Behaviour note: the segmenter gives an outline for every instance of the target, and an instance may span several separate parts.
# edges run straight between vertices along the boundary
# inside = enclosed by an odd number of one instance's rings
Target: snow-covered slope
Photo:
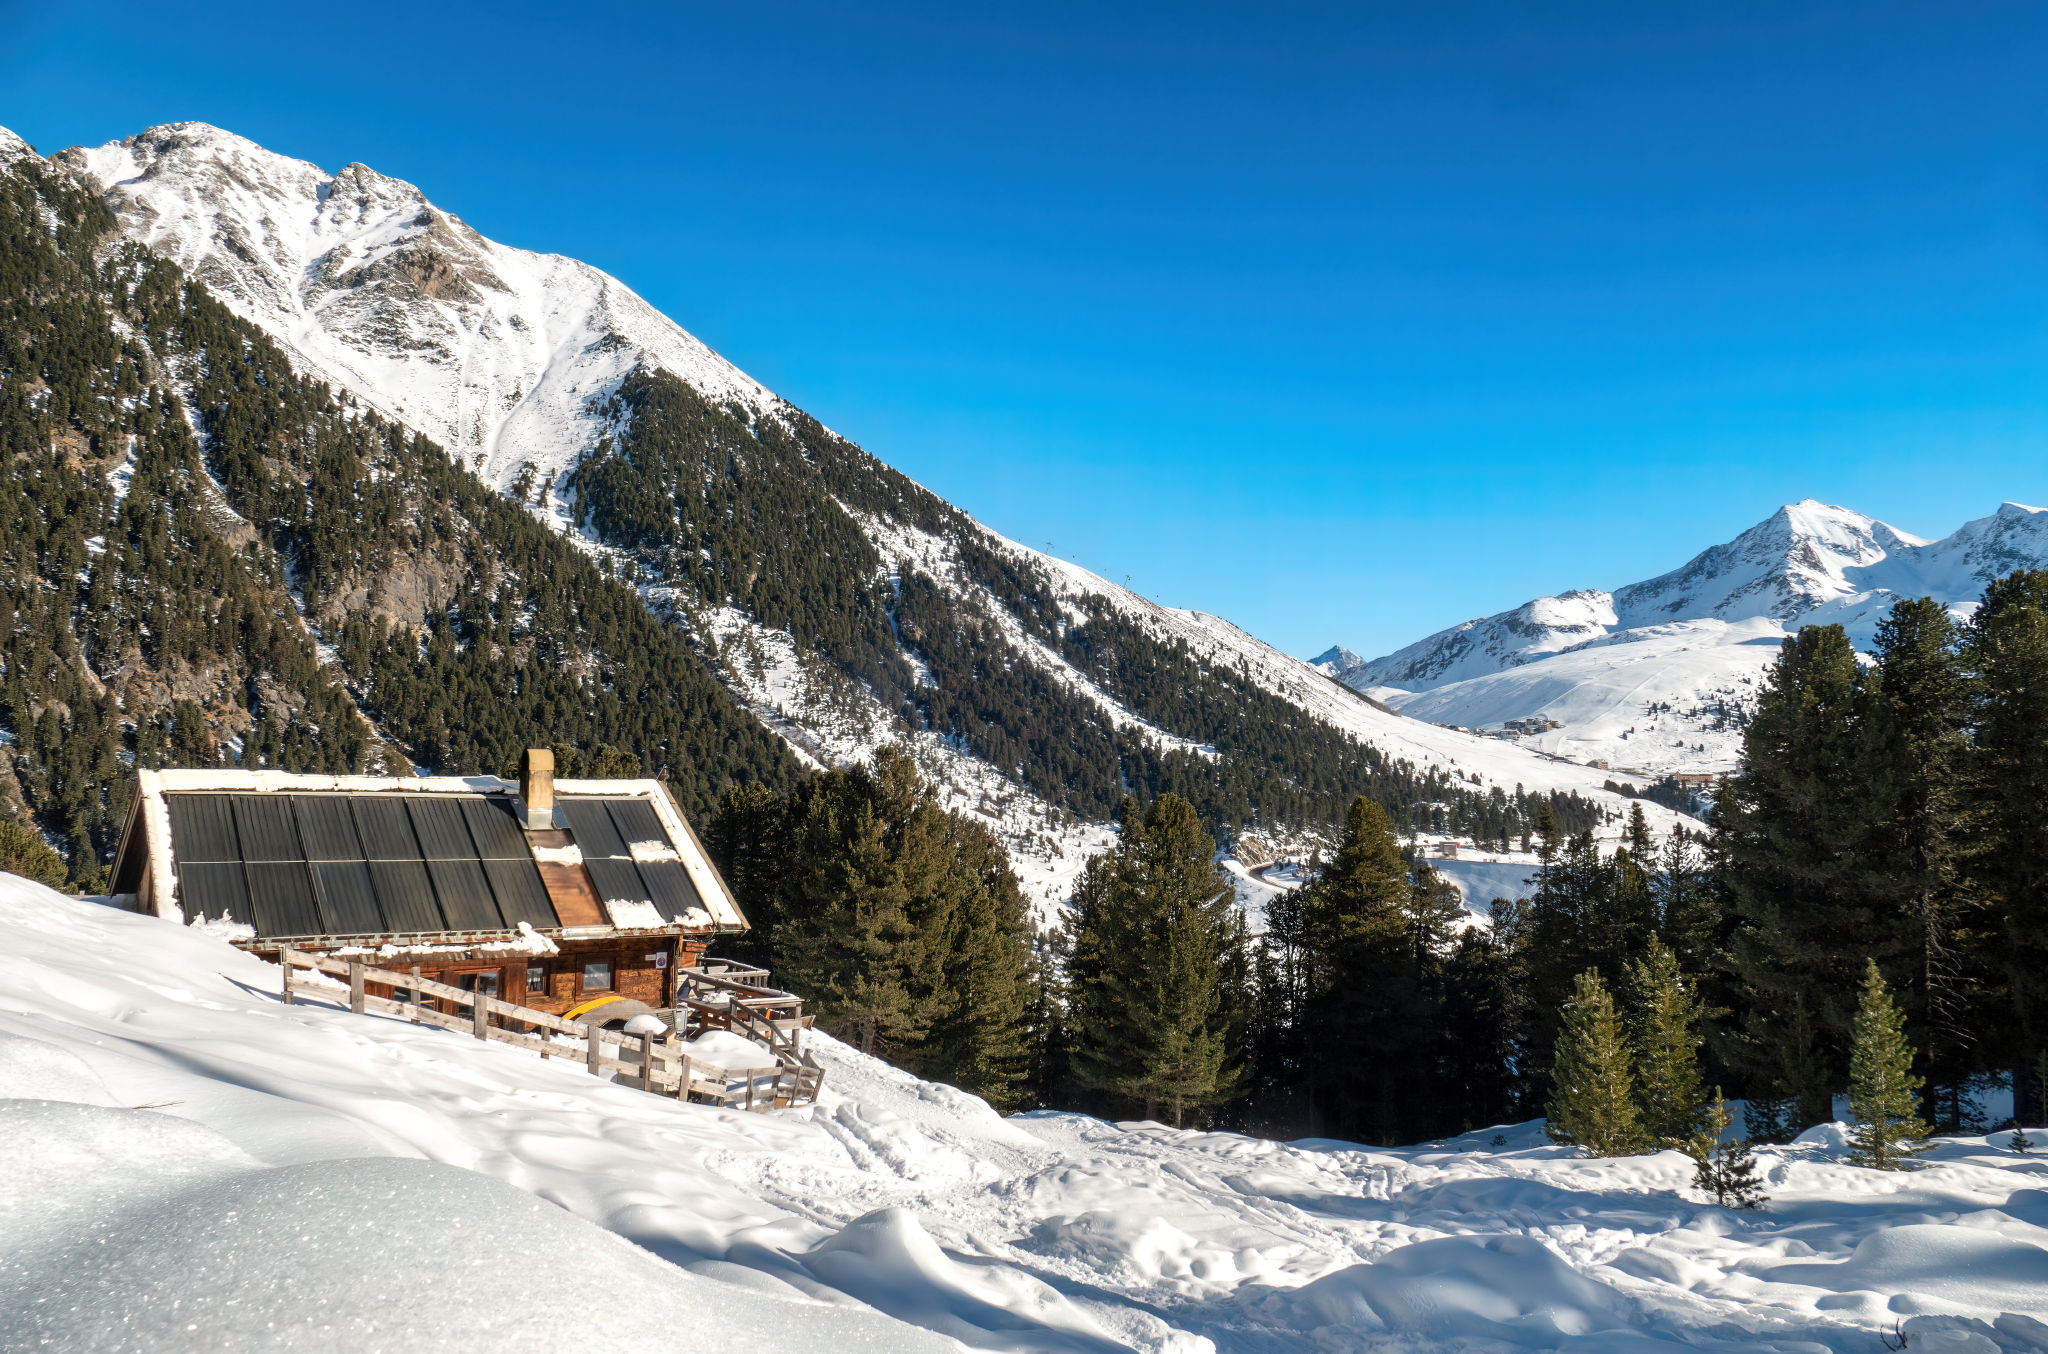
[[[1925,1171],[1891,1176],[1839,1164],[1839,1127],[1761,1155],[1774,1203],[1753,1215],[1703,1205],[1676,1152],[1599,1162],[1546,1144],[1537,1123],[1488,1128],[1448,1142],[1394,1150],[1319,1140],[1288,1144],[1048,1112],[1001,1120],[973,1096],[921,1081],[817,1036],[828,1079],[819,1105],[756,1115],[674,1103],[496,1043],[346,1010],[346,989],[286,1008],[275,998],[277,970],[204,933],[0,879],[0,1347],[83,1351],[507,1349],[899,1350],[1118,1351],[1569,1351],[1573,1354],[1869,1354],[1896,1327],[1935,1354],[2048,1350],[2048,1164],[2001,1150],[2009,1134],[1946,1141]]]
[[[1804,625],[1839,623],[1866,646],[1886,611],[1898,598],[1930,596],[1966,617],[1987,582],[2014,569],[2048,566],[2048,512],[2012,503],[1936,542],[1920,540],[1851,510],[1807,500],[1784,508],[1727,544],[1712,547],[1677,570],[1614,592],[1573,591],[1449,629],[1374,661],[1336,647],[1315,660],[1316,667],[1418,719],[1478,728],[1539,716],[1564,724],[1526,740],[1548,752],[1650,771],[1729,769],[1739,749],[1738,719],[1783,637]]]
[[[766,410],[779,403],[767,391],[613,278],[576,260],[501,246],[429,203],[418,188],[355,163],[331,173],[205,124],[188,122],[155,127],[122,141],[64,151],[54,158],[100,187],[126,235],[173,259],[227,304],[284,343],[304,365],[387,415],[425,432],[502,488],[531,460],[545,480],[567,468],[598,434],[585,404],[642,360],[671,371],[715,398]]]

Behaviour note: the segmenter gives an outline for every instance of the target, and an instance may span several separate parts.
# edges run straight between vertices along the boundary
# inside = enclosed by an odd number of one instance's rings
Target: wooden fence
[[[293,1004],[303,996],[337,1000],[342,995],[329,985],[295,977],[295,970],[310,970],[345,980],[348,1008],[355,1013],[393,1016],[519,1047],[543,1056],[582,1060],[594,1077],[617,1071],[648,1092],[755,1111],[814,1101],[824,1075],[823,1068],[797,1047],[796,1033],[806,1023],[798,1013],[790,1030],[788,1017],[772,1017],[764,1012],[788,1009],[700,1003],[726,1016],[724,1022],[692,1021],[701,1028],[723,1028],[758,1038],[780,1034],[780,1041],[769,1039],[776,1066],[731,1070],[693,1061],[677,1034],[632,1034],[604,1029],[596,1020],[569,1021],[555,1015],[421,977],[417,965],[408,973],[286,948],[280,952],[284,1003]],[[366,993],[369,982],[412,994],[409,999],[382,998]],[[426,1003],[433,999],[468,1008],[466,1015],[450,1015]],[[713,973],[699,978],[736,987],[747,986]],[[554,1035],[568,1035],[578,1042],[563,1044]]]

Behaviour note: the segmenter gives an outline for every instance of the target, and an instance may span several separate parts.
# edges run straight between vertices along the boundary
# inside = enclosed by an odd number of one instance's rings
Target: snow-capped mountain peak
[[[283,342],[305,366],[387,414],[426,432],[501,486],[512,482],[529,460],[545,480],[566,468],[601,430],[587,406],[641,361],[670,371],[712,398],[770,411],[779,403],[763,387],[648,305],[621,282],[579,261],[500,246],[428,201],[418,188],[355,162],[333,174],[207,124],[188,122],[155,127],[121,141],[64,151],[54,158],[100,188],[129,236],[172,258],[222,300]]]
[[[1608,594],[1587,589],[1534,600],[1514,610],[1454,626],[1378,659],[1323,662],[1324,671],[1416,718],[1479,728],[1537,716],[1564,726],[1533,737],[1544,752],[1650,771],[1726,769],[1734,764],[1742,713],[1783,637],[1806,624],[1840,623],[1867,646],[1885,612],[1901,597],[1932,596],[1965,617],[1988,582],[2017,568],[2048,566],[2048,511],[2012,503],[1938,541],[1925,540],[1853,510],[1808,499],[1785,506],[1728,542],[1708,548],[1677,569]]]

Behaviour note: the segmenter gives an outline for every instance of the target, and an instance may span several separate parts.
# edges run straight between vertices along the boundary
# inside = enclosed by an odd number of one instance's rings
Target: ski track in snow
[[[287,1008],[276,999],[277,970],[209,935],[0,877],[0,1104],[11,1148],[0,1160],[0,1344],[64,1349],[399,1348],[490,1341],[536,1351],[594,1335],[614,1346],[760,1350],[973,1348],[1058,1351],[1565,1350],[1577,1354],[1644,1354],[1691,1349],[1870,1354],[1895,1322],[1923,1350],[1962,1354],[2048,1350],[2048,1160],[2002,1151],[2007,1134],[1944,1141],[1925,1170],[1887,1175],[1840,1164],[1839,1127],[1761,1155],[1774,1202],[1754,1215],[1705,1206],[1684,1188],[1691,1168],[1678,1154],[1580,1161],[1523,1123],[1402,1150],[1317,1140],[1289,1144],[1046,1112],[1001,1119],[975,1097],[918,1079],[816,1035],[828,1079],[818,1105],[757,1115],[674,1103],[505,1046],[346,1011],[344,990]]]

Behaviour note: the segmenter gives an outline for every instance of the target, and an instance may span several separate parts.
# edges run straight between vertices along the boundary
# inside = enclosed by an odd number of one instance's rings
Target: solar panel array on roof
[[[382,794],[287,795],[172,792],[166,795],[181,902],[188,916],[230,916],[249,923],[264,937],[502,930],[526,922],[540,928],[560,925],[509,806],[492,797]]]
[[[650,902],[665,922],[675,922],[704,903],[680,861],[633,860],[630,845],[652,845],[672,852],[676,849],[652,804],[643,799],[564,797],[561,803],[593,884],[604,901]]]

